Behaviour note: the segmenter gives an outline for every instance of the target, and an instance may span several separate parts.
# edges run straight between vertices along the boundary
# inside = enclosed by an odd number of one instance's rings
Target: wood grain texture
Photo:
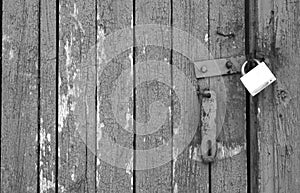
[[[126,32],[131,31],[133,8],[132,0],[97,0],[97,56],[97,100],[98,104],[97,111],[97,168],[96,172],[97,178],[97,192],[119,192],[124,193],[133,192],[133,134],[131,130],[132,122],[132,96],[133,86],[131,73],[132,67],[132,32],[130,37],[120,33],[123,29]],[[118,147],[122,147],[125,149],[106,149],[104,145],[105,139]],[[130,46],[126,48],[126,43]],[[121,39],[124,37],[129,39]]]
[[[207,1],[201,0],[200,1],[196,0],[188,1],[190,0],[173,0],[173,24],[175,29],[185,32],[189,36],[179,39],[174,36],[173,39],[174,45],[179,44],[180,46],[189,48],[183,53],[174,51],[173,60],[174,69],[178,69],[183,72],[194,87],[197,87],[197,82],[195,78],[194,64],[192,63],[196,60],[205,60],[209,59],[207,42],[205,41],[208,36],[208,6]],[[209,174],[208,165],[202,163],[200,147],[201,139],[200,129],[199,127],[192,142],[185,149],[174,161],[174,166],[173,170],[174,174],[174,192],[209,192]],[[194,53],[192,47],[197,47],[200,46],[202,50],[199,52]],[[193,103],[193,101],[189,101],[189,103]]]
[[[41,0],[41,27],[40,31],[41,35],[41,46],[40,50],[41,54],[41,97],[40,101],[41,105],[40,114],[40,121],[41,127],[39,135],[40,135],[40,163],[38,163],[40,166],[40,192],[54,192],[55,188],[55,170],[56,166],[55,161],[56,157],[55,153],[56,147],[56,104],[56,66],[56,3],[54,0],[52,1]]]
[[[59,4],[59,92],[59,126],[58,130],[59,134],[58,149],[59,154],[58,183],[59,192],[94,192],[96,180],[95,173],[95,158],[92,152],[95,142],[94,137],[89,136],[95,136],[95,105],[90,105],[95,103],[95,82],[81,87],[77,86],[77,76],[81,77],[83,81],[88,78],[92,79],[92,74],[86,74],[85,61],[89,61],[88,54],[95,44],[95,17],[95,0],[81,1],[60,1]],[[82,114],[78,113],[79,110],[85,113]],[[90,150],[86,145],[92,147]]]
[[[300,133],[299,128],[300,122],[299,93],[300,53],[300,39],[299,32],[300,22],[299,18],[300,12],[300,1],[289,1],[269,0],[267,1],[258,1],[258,18],[259,22],[258,41],[258,52],[262,53],[267,59],[266,61],[277,77],[277,81],[258,96],[258,107],[257,112],[259,127],[257,130],[259,143],[259,167],[260,175],[259,191],[266,193],[272,192],[289,193],[299,192],[300,184]]]
[[[219,192],[247,192],[247,168],[246,145],[246,98],[244,89],[239,79],[241,75],[231,75],[229,76],[210,78],[209,83],[209,87],[217,92],[218,106],[217,124],[218,126],[218,158],[215,163],[211,164],[211,191],[216,193]],[[212,58],[223,58],[237,56],[245,54],[245,48],[244,1],[227,0],[225,1],[215,0],[209,1],[209,47]],[[222,123],[222,112],[225,116],[224,123]],[[226,108],[224,113],[222,108]]]
[[[33,192],[37,191],[37,123],[37,107],[38,93],[37,80],[38,58],[38,1],[33,0],[29,1],[8,0],[3,2],[3,9],[2,28],[3,32],[2,41],[3,45],[2,50],[2,88],[2,104],[1,131],[2,135],[1,142],[1,192]]]
[[[147,28],[148,23],[157,27],[151,28],[161,28],[161,35],[149,33],[149,35],[144,35],[140,30],[136,30],[136,45],[138,45],[135,50],[135,79],[136,99],[135,103],[136,109],[136,132],[145,131],[137,134],[136,141],[136,149],[145,152],[170,144],[164,152],[160,151],[157,156],[149,157],[145,157],[139,152],[136,153],[136,165],[143,165],[144,169],[136,171],[136,186],[134,187],[136,192],[172,192],[172,163],[170,162],[172,158],[172,129],[170,121],[171,117],[171,70],[168,64],[170,61],[170,30],[167,30],[166,26],[170,26],[171,13],[170,11],[171,5],[169,0],[135,0],[135,22],[137,26],[145,26],[141,28]],[[164,157],[170,161],[163,163],[160,156]],[[157,160],[159,165],[153,166]],[[163,80],[155,77],[164,77]],[[153,125],[157,125],[157,128],[152,128]],[[148,124],[152,126],[149,127],[145,126]],[[155,36],[154,42],[149,39],[154,39]],[[160,111],[160,116],[157,115]],[[164,119],[159,118],[164,117]]]

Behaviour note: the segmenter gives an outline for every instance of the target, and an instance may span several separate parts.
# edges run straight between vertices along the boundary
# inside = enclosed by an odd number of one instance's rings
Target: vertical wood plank
[[[38,93],[37,80],[38,58],[38,0],[33,0],[29,1],[8,0],[3,1],[2,36],[2,75],[2,93],[1,142],[1,192],[37,192],[37,154],[36,150],[37,146],[37,107]]]
[[[97,87],[97,148],[97,192],[123,192],[121,193],[133,192],[133,134],[131,130],[133,121],[132,118],[132,93],[133,89],[132,76],[132,51],[133,37],[131,28],[132,22],[132,10],[133,4],[132,0],[98,0],[97,3]]]
[[[265,57],[267,62],[277,78],[276,83],[269,87],[258,96],[258,106],[257,113],[259,129],[257,130],[259,143],[259,174],[260,178],[259,185],[259,192],[278,192],[282,193],[289,192],[298,192],[300,187],[300,147],[300,133],[299,129],[300,121],[299,98],[300,94],[299,83],[299,77],[300,69],[299,65],[300,55],[300,41],[299,30],[300,22],[299,18],[300,12],[300,1],[286,1],[272,0],[264,1],[258,0],[258,17],[259,23],[258,30],[258,52]]]
[[[184,73],[184,74],[196,89],[198,83],[195,78],[194,63],[196,61],[209,59],[207,39],[208,37],[208,6],[207,1],[201,0],[194,0],[190,1],[184,0],[173,0],[173,26],[177,32],[173,33],[173,46],[175,50],[173,56],[173,66],[174,64],[173,73],[177,69]],[[198,127],[193,140],[178,157],[174,161],[173,174],[174,172],[174,192],[209,192],[209,173],[208,166],[202,162],[200,149],[201,139],[200,127]],[[193,105],[197,105],[196,101],[190,101],[190,97],[184,96],[188,103],[196,103]],[[182,38],[177,37],[178,32],[188,34]],[[177,49],[183,46],[183,49]],[[193,118],[197,120],[197,116]],[[200,110],[200,104],[198,104],[199,108]],[[174,80],[176,77],[174,74]]]
[[[94,192],[96,184],[95,169],[95,157],[93,152],[95,145],[94,137],[89,136],[95,136],[95,105],[95,82],[88,82],[86,81],[93,78],[95,75],[87,72],[91,71],[95,71],[95,63],[91,63],[91,66],[87,66],[87,62],[94,61],[89,54],[95,43],[95,17],[95,11],[96,9],[94,0],[82,1],[70,0],[72,1],[65,1],[61,0],[59,6],[59,98],[59,134],[58,149],[59,155],[58,184],[59,192]]]
[[[41,3],[41,27],[40,31],[41,35],[41,46],[40,50],[41,54],[41,97],[40,102],[41,106],[40,121],[41,127],[39,135],[40,135],[40,163],[38,163],[40,166],[40,192],[50,192],[55,190],[55,178],[56,176],[55,171],[56,163],[55,165],[56,131],[56,95],[56,59],[56,18],[56,3],[54,0],[50,1],[42,0]]]
[[[241,75],[230,75],[230,76],[211,78],[209,80],[209,87],[217,92],[218,106],[218,116],[217,120],[218,132],[218,153],[216,162],[211,165],[211,192],[247,192],[247,166],[246,143],[246,98],[244,88],[239,79]],[[222,0],[210,0],[209,3],[209,40],[211,55],[214,58],[234,57],[245,54],[245,30],[244,17],[245,13],[244,8],[244,1],[230,0],[220,1]],[[224,124],[222,121],[221,114],[224,113],[222,108],[225,108]],[[221,87],[222,83],[226,87]]]
[[[166,27],[170,25],[171,14],[170,9],[171,5],[169,0],[135,0],[135,25],[143,27],[136,27],[136,43],[135,62],[134,66],[135,70],[135,88],[136,92],[135,103],[136,111],[135,115],[136,127],[136,149],[135,158],[136,162],[135,167],[137,169],[135,177],[136,182],[134,187],[136,192],[172,192],[172,146],[171,107],[171,97],[172,94],[170,61],[170,43],[171,31]],[[145,35],[140,29],[141,28],[145,29]],[[159,147],[164,147],[167,149],[161,150]],[[151,30],[156,31],[151,34]],[[144,168],[139,168],[141,166]]]

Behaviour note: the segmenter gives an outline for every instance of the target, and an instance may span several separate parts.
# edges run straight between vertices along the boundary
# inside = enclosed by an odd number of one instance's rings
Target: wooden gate
[[[1,5],[2,11],[1,104],[1,192],[122,192],[189,192],[226,193],[249,192],[272,193],[276,192],[297,193],[300,188],[300,112],[299,99],[300,49],[300,1],[262,0],[88,0],[2,0]],[[249,97],[239,79],[240,73],[196,79],[194,62],[243,56],[248,59],[257,57],[266,61],[277,77],[277,82],[255,97]],[[203,131],[202,94],[207,89],[215,92],[217,101],[216,122],[216,134],[217,154],[214,162],[206,163],[202,160],[201,143]],[[207,69],[197,69],[205,73]]]

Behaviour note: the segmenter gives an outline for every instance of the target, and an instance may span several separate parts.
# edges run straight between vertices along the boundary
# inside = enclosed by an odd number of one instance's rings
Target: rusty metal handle
[[[201,133],[202,134],[201,149],[202,160],[207,163],[212,162],[215,160],[217,150],[216,135],[216,116],[217,106],[216,93],[213,91],[204,91],[204,95],[202,101],[201,118],[202,122]],[[204,97],[206,96],[210,96],[208,97]]]

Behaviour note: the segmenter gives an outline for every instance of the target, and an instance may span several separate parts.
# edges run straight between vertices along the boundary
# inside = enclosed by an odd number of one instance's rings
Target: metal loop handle
[[[243,76],[244,75],[246,74],[245,71],[245,67],[248,63],[248,59],[247,61],[245,61],[241,68],[241,72]],[[253,59],[255,63],[256,62],[257,64],[261,64],[260,63],[257,59]]]

